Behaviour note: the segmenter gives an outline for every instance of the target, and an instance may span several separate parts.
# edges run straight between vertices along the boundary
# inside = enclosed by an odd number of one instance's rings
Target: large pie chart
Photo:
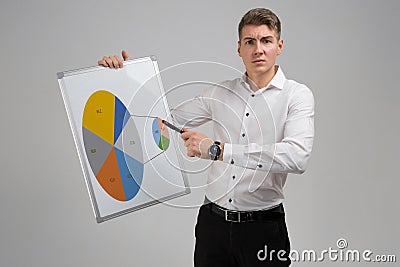
[[[143,152],[139,135],[132,117],[124,104],[113,94],[103,89],[92,94],[88,99],[85,105],[82,121],[82,131],[85,150],[90,166],[99,184],[109,196],[119,201],[128,201],[135,197],[139,191],[142,182],[144,169],[143,158]]]

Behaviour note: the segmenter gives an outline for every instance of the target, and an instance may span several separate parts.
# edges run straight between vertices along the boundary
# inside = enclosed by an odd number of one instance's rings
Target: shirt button
[[[232,159],[230,163],[233,164],[234,164],[234,160]]]
[[[229,199],[230,204],[232,201],[232,199]]]
[[[255,97],[255,94],[250,95],[253,97]]]
[[[235,175],[233,175],[232,178],[235,179]]]
[[[246,113],[247,118],[249,115],[249,113]]]
[[[258,165],[257,166],[257,167],[262,168],[262,165],[260,164]]]
[[[245,133],[244,134],[243,132],[242,137],[245,137]]]

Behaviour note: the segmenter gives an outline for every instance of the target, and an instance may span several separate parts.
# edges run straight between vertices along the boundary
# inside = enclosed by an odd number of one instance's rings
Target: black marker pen
[[[184,130],[179,128],[176,126],[172,124],[171,124],[165,120],[162,120],[163,125],[164,124],[171,129],[172,129],[182,134],[183,132],[184,134]]]

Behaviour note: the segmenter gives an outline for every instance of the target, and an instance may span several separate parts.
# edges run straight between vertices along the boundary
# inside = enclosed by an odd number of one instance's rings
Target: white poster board
[[[90,197],[96,219],[98,223],[160,202],[190,193],[187,179],[180,166],[181,159],[177,151],[177,144],[180,134],[164,126],[161,120],[171,120],[170,114],[160,76],[156,58],[153,56],[125,61],[123,69],[112,69],[99,66],[86,68],[58,73],[58,80]]]

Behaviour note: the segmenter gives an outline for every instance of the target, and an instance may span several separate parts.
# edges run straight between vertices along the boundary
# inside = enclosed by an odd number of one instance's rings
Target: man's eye
[[[245,44],[250,45],[254,44],[253,43],[253,40],[249,40],[245,42]]]
[[[272,42],[270,40],[266,39],[265,39],[261,41],[265,44]]]

